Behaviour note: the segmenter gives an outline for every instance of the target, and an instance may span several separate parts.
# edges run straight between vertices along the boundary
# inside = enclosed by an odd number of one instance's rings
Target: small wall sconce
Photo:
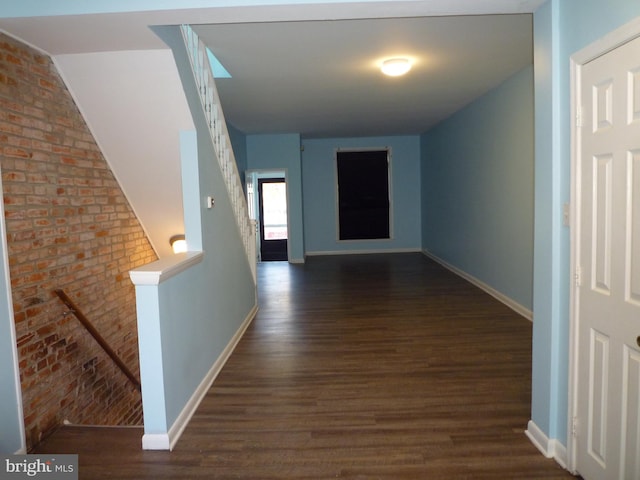
[[[184,234],[178,234],[171,237],[169,241],[172,248],[174,254],[186,252],[187,250],[187,243]]]

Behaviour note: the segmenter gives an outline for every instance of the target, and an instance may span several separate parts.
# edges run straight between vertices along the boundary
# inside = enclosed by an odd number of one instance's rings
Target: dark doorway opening
[[[339,236],[339,240],[390,239],[389,165],[389,150],[365,150],[363,151],[337,151],[337,157]]]
[[[258,180],[258,193],[260,216],[260,256],[262,261],[284,261],[288,260],[288,247],[287,204],[286,183],[284,178],[263,178]]]

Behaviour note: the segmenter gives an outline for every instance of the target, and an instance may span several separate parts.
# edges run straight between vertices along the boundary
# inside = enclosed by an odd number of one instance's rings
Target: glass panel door
[[[261,240],[260,245],[261,257],[262,261],[287,260],[287,242],[288,236],[287,213],[287,201],[286,184],[284,178],[267,178],[258,180],[260,218],[260,234]]]

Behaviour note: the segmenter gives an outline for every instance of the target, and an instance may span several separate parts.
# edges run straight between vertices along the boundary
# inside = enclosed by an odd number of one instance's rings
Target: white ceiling
[[[0,29],[5,31],[43,50],[51,55],[123,50],[139,50],[165,48],[163,44],[148,28],[154,25],[246,23],[323,20],[333,20],[473,15],[512,14],[532,13],[547,0],[361,0],[354,2],[344,2],[340,0],[238,0],[94,0],[88,3],[75,0],[56,0],[50,3],[39,0],[6,0],[0,3]],[[36,16],[34,11],[54,10],[56,15]],[[118,6],[125,7],[127,11],[118,11]],[[108,13],[94,13],[100,10]]]
[[[218,79],[217,84],[227,121],[246,133],[298,132],[304,137],[372,136],[422,133],[532,62],[532,15],[496,15],[257,23],[251,23],[195,26],[195,30],[233,77]],[[382,75],[379,69],[382,59],[404,55],[414,62],[412,70],[405,77],[393,78]]]

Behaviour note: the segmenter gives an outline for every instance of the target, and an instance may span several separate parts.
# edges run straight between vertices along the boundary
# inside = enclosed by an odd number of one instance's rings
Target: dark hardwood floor
[[[79,453],[80,478],[155,479],[412,479],[565,479],[574,477],[538,452],[523,433],[530,417],[531,375],[531,323],[470,284],[419,254],[310,257],[305,265],[266,263],[259,265],[259,294],[260,310],[172,452],[140,451],[141,429],[64,427],[37,448],[40,453]]]

